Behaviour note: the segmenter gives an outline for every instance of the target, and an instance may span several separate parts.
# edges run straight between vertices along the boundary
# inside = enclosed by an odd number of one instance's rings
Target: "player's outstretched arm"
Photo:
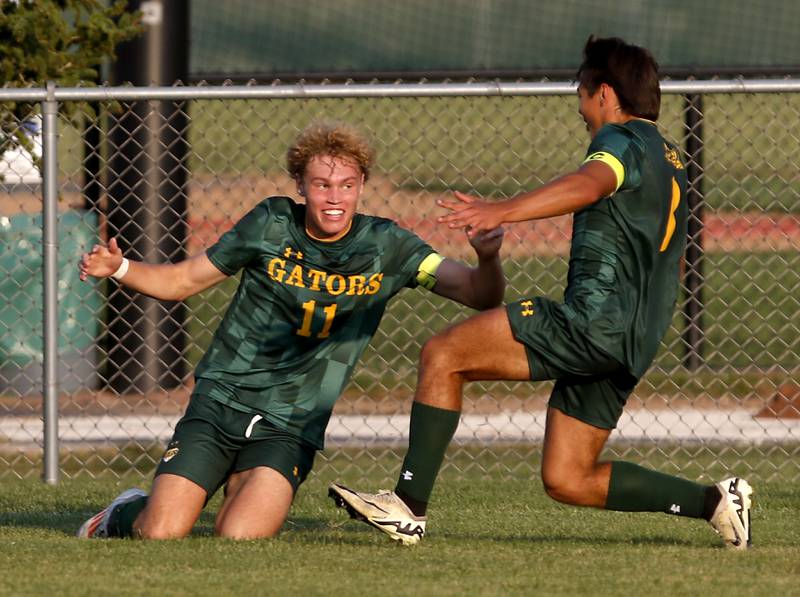
[[[467,306],[480,310],[496,307],[502,303],[506,282],[499,255],[499,250],[502,244],[504,233],[503,228],[499,227],[488,231],[479,233],[469,239],[478,256],[478,264],[475,268],[454,260],[446,259],[439,265],[436,274],[436,282],[432,289],[435,293],[457,301]]]
[[[149,296],[162,300],[182,300],[216,284],[228,276],[215,267],[204,253],[174,264],[150,264],[127,259],[127,268],[123,266],[124,258],[115,238],[111,238],[107,246],[95,245],[89,252],[82,255],[79,265],[80,279],[84,281],[90,276],[99,278],[110,277],[117,272],[117,278],[122,284]]]
[[[451,228],[465,228],[470,239],[480,232],[495,228],[501,224],[554,217],[578,211],[615,192],[617,188],[617,178],[612,168],[606,164],[599,161],[588,161],[578,170],[560,177],[534,190],[503,201],[488,203],[472,196],[457,192],[454,199],[442,199],[437,203],[451,212],[438,218],[437,222],[445,224]]]

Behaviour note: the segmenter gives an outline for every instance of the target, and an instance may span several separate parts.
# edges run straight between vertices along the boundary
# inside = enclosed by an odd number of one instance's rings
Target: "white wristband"
[[[111,277],[117,280],[121,280],[121,279],[127,272],[129,268],[129,260],[123,257],[122,263],[119,267],[115,272],[111,274]]]

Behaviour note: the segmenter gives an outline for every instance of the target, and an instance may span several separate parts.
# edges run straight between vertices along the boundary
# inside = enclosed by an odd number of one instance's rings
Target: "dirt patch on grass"
[[[263,197],[282,194],[297,197],[294,183],[288,177],[262,178],[239,178],[201,177],[190,184],[190,244],[196,251],[211,243]],[[412,230],[437,249],[454,258],[470,259],[475,255],[461,231],[449,229],[436,223],[436,217],[445,211],[436,205],[436,200],[451,194],[404,189],[397,186],[387,177],[375,177],[368,182],[360,208],[362,212],[393,219],[403,226]],[[706,251],[785,251],[800,250],[800,216],[780,213],[744,212],[713,212],[705,215],[703,242]],[[529,255],[565,255],[569,252],[572,219],[570,215],[546,220],[508,225],[503,250],[503,255],[517,258]]]
[[[800,385],[796,383],[787,383],[778,387],[775,394],[763,407],[755,416],[761,418],[773,418],[800,419]]]
[[[288,176],[278,175],[268,177],[253,175],[229,176],[207,176],[193,177],[188,185],[188,218],[189,230],[188,247],[190,255],[207,247],[263,198],[275,195],[287,195],[298,199],[295,184]],[[360,207],[362,212],[389,218],[412,230],[443,253],[453,258],[472,259],[474,254],[461,230],[451,230],[436,223],[436,217],[445,211],[436,205],[437,199],[451,194],[406,189],[398,186],[389,177],[375,176],[368,181]],[[793,214],[753,212],[723,212],[707,212],[704,218],[703,244],[706,251],[800,251],[800,216]],[[504,256],[518,258],[530,255],[568,255],[571,233],[571,215],[547,220],[508,225],[503,250]],[[0,215],[39,214],[42,208],[41,194],[26,188],[17,188],[0,194]],[[84,203],[79,191],[71,190],[60,193],[59,210],[81,207]]]

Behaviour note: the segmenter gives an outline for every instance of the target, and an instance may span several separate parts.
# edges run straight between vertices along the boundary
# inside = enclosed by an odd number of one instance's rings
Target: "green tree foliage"
[[[42,86],[50,79],[63,86],[94,85],[98,78],[98,68],[104,59],[114,57],[117,45],[138,35],[142,31],[139,24],[140,14],[127,11],[127,1],[119,0],[110,4],[103,0],[0,0],[0,87],[19,87]],[[13,144],[28,146],[30,142],[23,133],[20,125],[35,113],[39,106],[26,103],[0,103],[0,153]]]

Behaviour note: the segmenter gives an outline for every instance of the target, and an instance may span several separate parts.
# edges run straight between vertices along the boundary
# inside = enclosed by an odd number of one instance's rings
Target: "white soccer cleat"
[[[75,535],[80,538],[108,538],[108,524],[111,514],[116,507],[134,500],[149,495],[144,491],[137,488],[133,488],[125,491],[120,494],[112,501],[110,505],[93,516],[84,522]]]
[[[337,506],[346,509],[351,518],[365,522],[384,532],[392,539],[400,542],[404,545],[415,545],[425,535],[426,517],[415,516],[404,502],[392,491],[383,490],[376,494],[364,493],[353,491],[341,485],[335,483],[330,485],[328,494],[335,502]]]
[[[746,480],[736,477],[731,477],[716,484],[722,496],[719,504],[715,510],[710,522],[715,531],[720,534],[728,547],[738,550],[745,550],[752,546],[750,517],[752,488]]]

